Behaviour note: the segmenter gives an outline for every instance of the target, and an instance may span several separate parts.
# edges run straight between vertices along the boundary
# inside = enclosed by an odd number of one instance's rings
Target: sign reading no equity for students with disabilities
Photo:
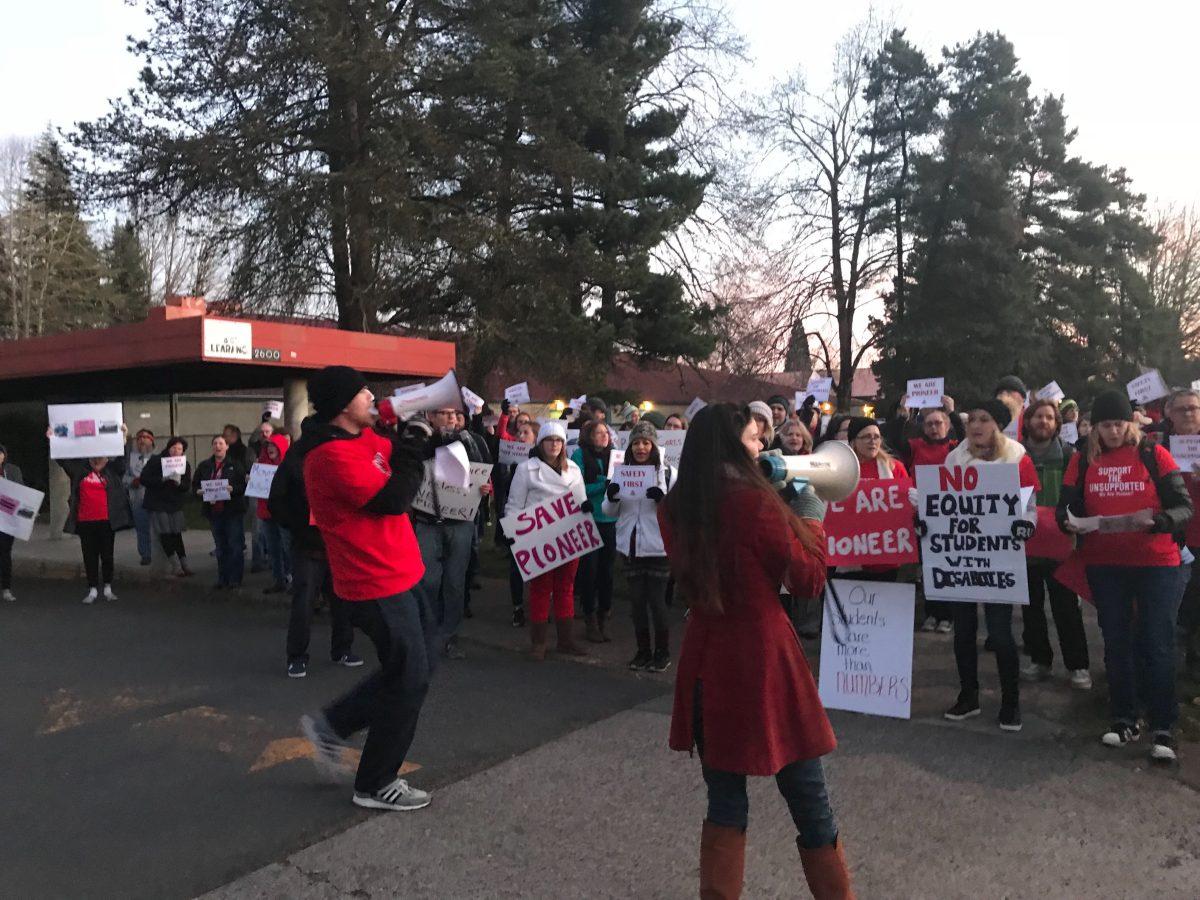
[[[821,701],[827,708],[908,719],[910,715],[912,686],[913,622],[915,587],[911,585],[835,579],[832,583],[845,610],[847,621],[843,624],[834,604],[828,598],[825,604],[818,687]],[[839,644],[836,637],[842,637],[844,642]]]
[[[899,565],[918,561],[918,555],[914,530],[914,511],[908,499],[908,491],[913,485],[908,479],[868,479],[859,482],[858,487],[844,501],[828,503],[824,524],[828,547],[828,564],[832,566],[873,565]]]
[[[1026,560],[1022,543],[1012,536],[1012,523],[1020,518],[1023,506],[1017,464],[987,464],[978,466],[917,466],[918,513],[928,530],[921,542],[925,594],[929,599],[1028,604]]]
[[[578,499],[572,494],[567,494],[505,517],[500,524],[506,536],[513,540],[512,553],[525,582],[602,547],[603,543],[592,516],[580,510]]]

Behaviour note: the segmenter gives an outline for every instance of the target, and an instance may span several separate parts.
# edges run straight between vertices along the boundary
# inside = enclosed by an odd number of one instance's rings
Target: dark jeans
[[[159,537],[160,543],[167,557],[178,555],[181,561],[186,559],[186,551],[183,541],[182,533],[174,532],[160,533]]]
[[[1054,578],[1053,573],[1060,563],[1050,560],[1030,560],[1027,564],[1030,604],[1023,609],[1023,644],[1032,661],[1048,667],[1052,665],[1054,654],[1049,638],[1048,625],[1045,610],[1047,592],[1065,667],[1069,670],[1087,669],[1089,665],[1088,649],[1079,598]]]
[[[245,558],[245,535],[243,518],[239,515],[216,515],[209,521],[216,549],[218,570],[218,585],[236,587],[241,585],[243,579]]]
[[[523,604],[524,592],[524,581],[522,577],[520,569],[510,549],[505,545],[508,552],[509,562],[509,586],[511,603],[514,608],[521,608]]]
[[[1010,604],[983,603],[984,617],[988,634],[995,652],[1002,696],[1002,704],[1016,706],[1019,702],[1019,657],[1012,629],[1013,608]],[[974,602],[953,602],[954,651],[962,692],[977,696],[979,691],[977,630],[978,626],[978,604]]]
[[[11,535],[0,533],[0,590],[6,590],[11,588],[12,580],[12,550],[15,538]]]
[[[150,513],[143,508],[142,502],[131,498],[130,503],[136,535],[136,540],[139,557],[145,559],[151,559],[151,530]]]
[[[1086,571],[1104,640],[1104,657],[1109,686],[1111,716],[1117,723],[1133,724],[1138,720],[1139,702],[1147,709],[1151,731],[1170,731],[1178,716],[1175,683],[1175,658],[1174,629],[1180,592],[1179,583],[1184,574],[1179,567],[1088,566]]]
[[[276,584],[283,584],[292,574],[291,545],[291,534],[289,530],[281,527],[273,520],[259,520],[259,530],[265,543],[267,552],[271,563],[273,579]]]
[[[463,618],[467,575],[475,528],[473,521],[447,521],[441,524],[419,521],[413,523],[425,569],[424,577],[416,588],[425,595],[428,606],[434,613],[443,645],[456,635]]]
[[[626,559],[625,572],[627,577],[632,605],[632,617],[636,631],[650,632],[652,622],[655,633],[667,633],[669,626],[666,613],[666,589],[670,565],[665,557],[657,558],[635,557]]]
[[[605,523],[596,522],[597,529],[604,543],[601,548],[581,558],[576,583],[576,593],[579,597],[582,611],[586,617],[595,614],[608,615],[612,607],[614,569],[616,553],[616,522]]]
[[[332,628],[331,659],[335,661],[352,651],[353,632],[346,603],[335,595],[327,560],[313,558],[301,553],[293,561],[292,603],[287,636],[287,662],[302,661],[307,663],[313,612],[317,597],[323,594],[329,606]]]
[[[103,584],[111,584],[113,580],[114,564],[114,533],[108,521],[77,522],[76,530],[81,542],[82,556],[89,587],[98,589]]]
[[[394,780],[409,751],[437,659],[438,629],[422,591],[411,590],[406,593],[368,601],[347,601],[348,613],[352,625],[365,633],[375,646],[381,668],[360,682],[347,693],[324,709],[324,713],[334,731],[344,739],[364,728],[368,730],[355,780],[355,791],[367,793],[377,791]]]
[[[1187,664],[1200,676],[1200,547],[1190,548],[1197,561],[1190,566],[1189,575],[1183,588],[1178,620],[1185,651]]]

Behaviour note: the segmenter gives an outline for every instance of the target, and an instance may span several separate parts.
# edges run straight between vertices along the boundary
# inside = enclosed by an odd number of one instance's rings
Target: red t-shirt
[[[79,486],[79,495],[77,511],[77,522],[107,521],[109,517],[108,508],[107,485],[105,477],[93,470],[84,477]]]
[[[1085,513],[1089,516],[1111,516],[1128,514],[1149,508],[1155,512],[1163,511],[1157,490],[1141,460],[1138,447],[1130,445],[1103,453],[1098,460],[1088,465],[1083,493]],[[1085,564],[1137,566],[1176,566],[1180,564],[1180,553],[1172,535],[1167,533],[1121,533],[1109,534],[1093,533],[1083,537],[1081,555]],[[1160,477],[1180,469],[1168,451],[1161,445],[1153,448]],[[1078,486],[1080,454],[1074,454],[1064,475],[1063,485]]]
[[[354,438],[334,439],[321,444],[307,454],[304,464],[304,477],[312,519],[322,534],[336,594],[349,601],[378,599],[403,593],[418,583],[425,572],[419,548],[408,514],[382,515],[366,512],[362,508],[384,487],[391,475],[390,460],[392,442],[368,429]]]

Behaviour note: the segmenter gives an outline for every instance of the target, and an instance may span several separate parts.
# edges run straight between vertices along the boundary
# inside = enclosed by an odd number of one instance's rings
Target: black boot
[[[634,658],[630,661],[628,668],[632,670],[640,670],[647,669],[653,661],[653,657],[650,647],[650,633],[648,629],[635,629],[637,644],[637,652]]]
[[[655,636],[655,648],[649,670],[656,672],[664,672],[670,668],[671,660],[669,642],[669,629],[656,629]]]

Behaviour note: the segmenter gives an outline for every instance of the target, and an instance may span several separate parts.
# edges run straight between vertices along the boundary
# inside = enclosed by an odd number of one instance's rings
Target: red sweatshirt
[[[382,490],[391,475],[392,441],[367,429],[356,437],[332,438],[310,450],[304,460],[304,477],[312,518],[323,537],[336,593],[348,602],[378,599],[403,593],[418,583],[425,571],[409,515],[381,515],[363,511],[363,507]]]

